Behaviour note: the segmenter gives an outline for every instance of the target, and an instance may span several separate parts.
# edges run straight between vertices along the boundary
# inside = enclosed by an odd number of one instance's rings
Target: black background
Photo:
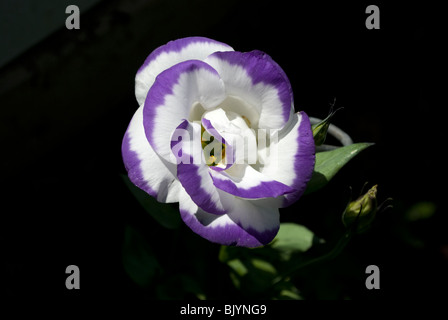
[[[347,131],[356,142],[374,142],[375,146],[366,150],[341,171],[324,191],[307,197],[282,213],[282,221],[296,221],[323,235],[342,227],[326,216],[343,210],[350,185],[357,194],[365,182],[379,185],[378,199],[394,198],[394,208],[379,217],[378,225],[369,234],[358,237],[346,250],[362,266],[377,264],[381,270],[381,289],[375,292],[365,290],[363,273],[359,283],[346,283],[354,299],[438,298],[446,294],[448,254],[447,219],[440,200],[443,188],[438,187],[443,170],[442,137],[444,121],[434,97],[437,91],[432,74],[436,71],[433,17],[437,9],[428,5],[376,3],[380,9],[380,30],[366,30],[365,23],[367,2],[336,4],[317,3],[312,5],[285,1],[129,1],[103,1],[81,16],[81,30],[69,30],[62,28],[0,70],[4,83],[15,83],[0,96],[2,156],[1,160],[2,237],[5,292],[11,296],[139,296],[140,292],[123,271],[120,255],[124,229],[127,224],[144,226],[156,223],[143,212],[119,177],[125,172],[121,157],[121,140],[137,105],[134,95],[134,78],[136,71],[151,51],[170,40],[186,36],[201,35],[227,43],[239,51],[261,50],[267,52],[285,70],[293,86],[296,108],[321,119],[327,115],[330,103],[336,98],[336,107],[344,107],[334,118],[334,123]],[[431,201],[437,205],[436,215],[412,227],[425,244],[422,248],[414,248],[400,240],[397,231],[406,209],[418,201]],[[82,290],[76,292],[65,289],[65,267],[72,263],[80,267]],[[154,237],[163,244],[172,233],[158,230]],[[25,70],[26,77],[20,77],[20,70]]]

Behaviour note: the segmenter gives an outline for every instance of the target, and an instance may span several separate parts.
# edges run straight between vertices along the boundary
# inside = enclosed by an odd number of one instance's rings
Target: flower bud
[[[377,191],[377,185],[374,185],[367,193],[361,196],[356,200],[349,203],[347,207],[342,216],[342,220],[344,224],[347,228],[353,226],[357,233],[361,233],[367,230],[374,219],[377,211],[377,201],[376,197]]]
[[[328,129],[330,125],[330,121],[334,115],[339,109],[333,111],[331,109],[329,114],[325,119],[318,123],[312,126],[313,135],[316,147],[321,145],[325,142],[327,134]]]

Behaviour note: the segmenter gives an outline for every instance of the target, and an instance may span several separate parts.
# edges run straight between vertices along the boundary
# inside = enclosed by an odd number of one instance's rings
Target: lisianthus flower
[[[291,85],[284,71],[266,54],[260,51],[236,52],[229,45],[202,37],[189,37],[170,42],[158,48],[149,55],[138,71],[135,80],[135,93],[139,106],[128,127],[123,140],[122,149],[123,160],[130,179],[134,184],[161,202],[167,203],[178,202],[182,219],[193,231],[210,241],[221,244],[254,247],[265,245],[272,241],[279,229],[279,209],[295,202],[304,192],[313,170],[315,159],[315,146],[308,116],[303,112],[295,113]]]

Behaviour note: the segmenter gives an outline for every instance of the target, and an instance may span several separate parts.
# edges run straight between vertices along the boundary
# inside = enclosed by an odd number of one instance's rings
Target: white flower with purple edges
[[[147,58],[137,73],[135,91],[137,100],[140,106],[135,113],[124,136],[122,147],[123,160],[130,179],[134,184],[161,202],[167,203],[178,202],[182,219],[195,232],[210,241],[221,244],[254,247],[265,245],[273,240],[279,229],[279,208],[288,206],[299,199],[312,175],[315,161],[315,147],[310,123],[307,115],[303,112],[295,113],[291,85],[284,71],[266,54],[260,51],[238,52],[226,44],[203,37],[189,37],[169,42],[153,51]]]

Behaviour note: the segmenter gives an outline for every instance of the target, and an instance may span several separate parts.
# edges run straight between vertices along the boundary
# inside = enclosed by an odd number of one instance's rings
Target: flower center
[[[209,166],[216,166],[222,163],[225,158],[225,154],[226,146],[225,144],[218,141],[214,136],[207,132],[203,126],[201,126],[201,143],[206,163]]]
[[[207,129],[202,128],[202,144],[206,161],[208,165],[213,165],[221,164],[228,168],[228,165],[247,163],[252,164],[256,163],[258,158],[257,139],[254,129],[250,127],[251,121],[245,116],[233,111],[223,109],[218,107],[217,109],[206,111],[203,115],[202,121],[210,124],[206,125]],[[226,160],[226,150],[228,154]]]

